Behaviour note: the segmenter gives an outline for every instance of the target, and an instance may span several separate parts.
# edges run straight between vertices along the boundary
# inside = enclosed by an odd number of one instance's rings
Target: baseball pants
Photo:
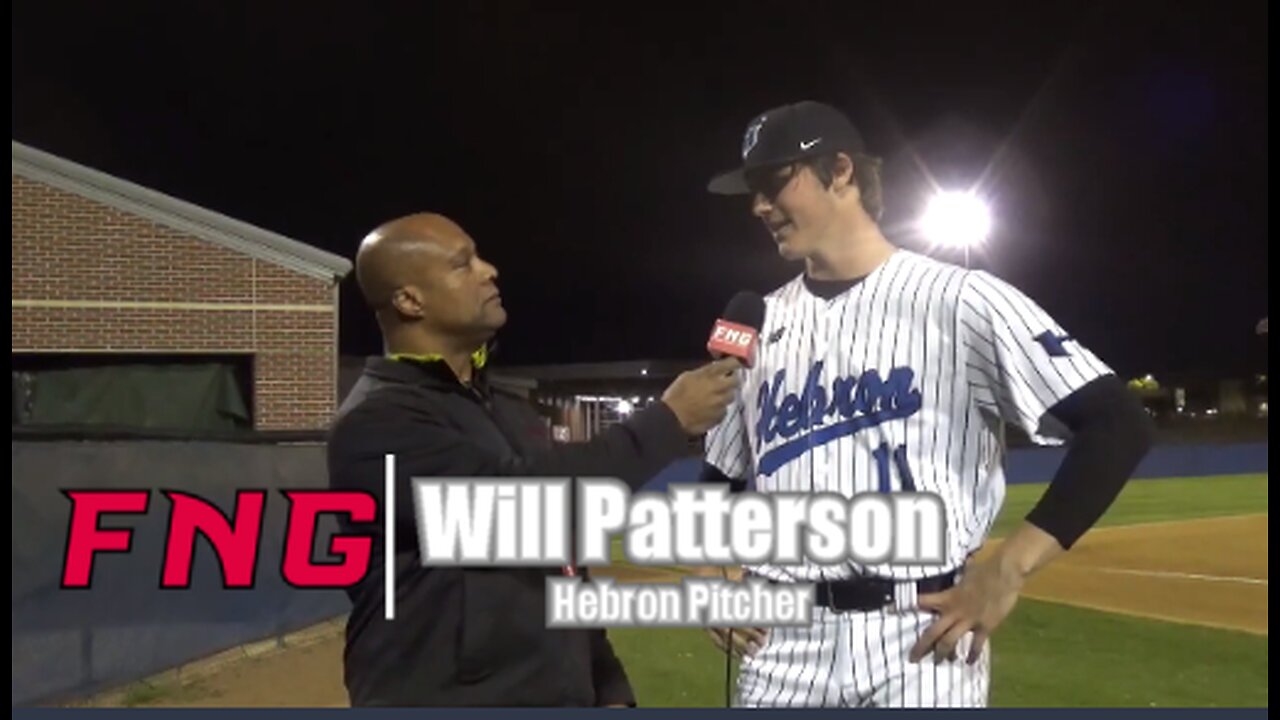
[[[935,663],[932,653],[913,665],[907,658],[912,647],[937,616],[917,609],[898,610],[892,607],[872,612],[834,611],[824,607],[813,607],[813,623],[806,627],[770,627],[764,646],[743,661],[739,675],[736,705],[740,707],[897,707],[901,708],[942,707],[979,708],[987,705],[989,686],[990,642],[975,664],[965,662],[973,636],[968,633],[958,645],[955,660]]]

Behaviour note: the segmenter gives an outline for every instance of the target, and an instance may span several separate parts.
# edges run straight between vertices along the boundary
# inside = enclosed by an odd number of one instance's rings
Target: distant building
[[[706,360],[674,361],[639,360],[620,362],[529,366],[497,367],[492,371],[499,381],[522,385],[546,415],[552,437],[561,441],[589,440],[604,429],[661,398],[663,392],[681,372],[700,366]]]
[[[12,317],[13,423],[15,427],[80,426],[187,431],[258,430],[316,430],[327,426],[335,409],[337,393],[338,283],[352,268],[346,259],[12,141]]]

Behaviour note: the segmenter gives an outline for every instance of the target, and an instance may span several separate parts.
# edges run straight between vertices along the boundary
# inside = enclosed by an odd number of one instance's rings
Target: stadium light
[[[920,221],[920,228],[927,240],[935,247],[942,247],[965,250],[966,267],[970,250],[983,244],[988,238],[992,225],[990,209],[973,191],[941,191],[931,198]]]

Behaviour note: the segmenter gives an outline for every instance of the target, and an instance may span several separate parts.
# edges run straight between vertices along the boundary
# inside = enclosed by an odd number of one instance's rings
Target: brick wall
[[[13,174],[12,179],[12,350],[108,352],[229,353],[254,355],[254,415],[258,429],[317,429],[325,427],[336,407],[336,302],[331,284],[176,231],[153,222]]]

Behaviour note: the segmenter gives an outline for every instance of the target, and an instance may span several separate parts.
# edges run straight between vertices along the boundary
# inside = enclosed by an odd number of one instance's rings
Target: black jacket
[[[531,406],[517,395],[488,388],[480,371],[473,389],[462,385],[443,361],[410,361],[372,358],[339,411],[329,437],[328,459],[331,488],[370,491],[382,504],[386,453],[396,454],[396,620],[384,620],[383,521],[342,527],[343,532],[372,535],[374,541],[369,573],[361,583],[347,590],[354,605],[347,626],[344,660],[345,680],[352,706],[480,705],[485,706],[591,706],[635,703],[630,684],[603,630],[550,630],[545,627],[545,579],[560,568],[421,568],[409,478],[440,476],[582,476],[617,477],[637,488],[673,460],[688,453],[688,441],[670,408],[659,402],[589,443],[551,445]]]

